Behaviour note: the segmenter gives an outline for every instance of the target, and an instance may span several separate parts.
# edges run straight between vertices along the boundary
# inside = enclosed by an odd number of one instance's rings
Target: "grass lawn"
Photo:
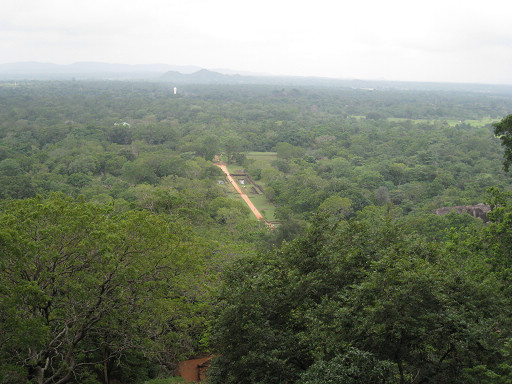
[[[269,221],[275,221],[275,206],[267,199],[265,195],[261,194],[255,194],[249,193],[248,195],[253,203],[263,216]],[[246,157],[250,160],[254,160],[254,164],[259,168],[264,169],[270,168],[273,161],[277,159],[277,152],[246,152]],[[264,183],[260,180],[256,180],[254,181],[264,188],[265,187]]]
[[[226,166],[228,170],[231,174],[235,173],[244,173],[245,171],[243,167],[239,165],[235,164],[227,164]]]
[[[500,120],[498,120],[488,116],[479,120],[465,120],[461,123],[465,123],[475,127],[482,127],[496,122]],[[448,122],[450,126],[454,126],[462,122],[460,121],[452,120],[448,120]]]
[[[277,153],[275,152],[245,152],[247,159],[251,160],[255,160],[262,169],[270,167],[272,162],[277,159]]]
[[[461,120],[439,119],[441,121],[445,121],[452,127],[462,123],[468,124],[474,127],[481,127],[497,122],[498,120],[488,116],[478,120]],[[418,119],[396,118],[389,118],[386,120],[397,122],[405,121],[409,120],[415,122],[429,122],[438,121],[433,119]]]
[[[248,196],[260,213],[264,216],[265,220],[271,221],[275,221],[275,206],[268,200],[264,194],[252,193],[252,188],[257,188],[252,186],[247,178],[245,180],[245,188],[240,184],[241,189]],[[277,157],[275,152],[247,152],[246,155],[248,159],[255,160],[262,169],[271,167],[271,164]],[[240,197],[231,184],[226,179],[226,184],[222,185],[230,197],[240,199]],[[230,164],[226,167],[231,174],[245,173],[247,171],[237,164]],[[234,178],[238,183],[239,177],[235,176]],[[259,180],[255,182],[259,184]]]
[[[263,216],[267,221],[275,221],[275,206],[267,200],[266,196],[262,194],[259,195],[251,194],[248,195],[250,199],[258,210]]]

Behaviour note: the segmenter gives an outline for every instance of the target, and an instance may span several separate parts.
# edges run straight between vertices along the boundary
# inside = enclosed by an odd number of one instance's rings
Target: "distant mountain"
[[[161,76],[159,80],[170,82],[185,84],[262,84],[282,86],[335,87],[340,87],[370,91],[388,90],[405,91],[417,90],[424,91],[440,91],[473,92],[507,94],[512,94],[512,86],[506,85],[473,84],[453,83],[415,82],[372,80],[346,79],[340,79],[317,77],[254,75],[226,74],[203,69],[191,74],[185,74],[174,71],[168,72]]]
[[[273,77],[273,75],[266,73],[259,72],[245,71],[235,70],[227,68],[212,68],[209,70],[213,71],[228,75],[237,75],[257,77]]]
[[[50,63],[28,62],[0,64],[0,81],[28,80],[141,80],[173,83],[178,84],[263,84],[280,86],[339,87],[368,90],[368,91],[389,90],[407,91],[411,90],[434,91],[434,90],[512,94],[512,86],[506,85],[470,84],[454,83],[415,82],[372,80],[340,79],[318,77],[276,76],[237,71],[228,69],[219,69],[214,71],[194,66],[182,66],[163,64],[135,65],[105,63],[97,62],[79,62],[67,65],[61,65]]]
[[[32,79],[36,80],[41,79],[68,79],[66,78],[88,79],[92,78],[97,79],[117,78],[119,79],[126,78],[130,79],[137,78],[141,79],[146,78],[156,77],[168,71],[178,71],[181,73],[192,73],[198,71],[201,67],[189,66],[181,66],[162,64],[136,65],[118,64],[95,62],[79,62],[67,65],[62,65],[50,63],[28,62],[0,64],[0,79]]]
[[[170,71],[163,74],[160,78],[163,81],[182,83],[207,84],[228,84],[247,83],[247,79],[239,75],[228,75],[213,71],[205,69],[200,70],[190,74],[185,74],[175,71]],[[242,81],[245,79],[246,81]]]

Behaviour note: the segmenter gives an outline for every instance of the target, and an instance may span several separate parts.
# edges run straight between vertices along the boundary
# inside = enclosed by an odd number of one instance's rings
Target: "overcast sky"
[[[210,69],[225,68],[263,73],[343,78],[492,83],[512,83],[512,2],[508,0],[318,0],[311,1],[289,0],[0,0],[0,63],[34,61],[67,64],[80,61],[94,61],[131,64],[164,63],[178,65],[194,65]]]

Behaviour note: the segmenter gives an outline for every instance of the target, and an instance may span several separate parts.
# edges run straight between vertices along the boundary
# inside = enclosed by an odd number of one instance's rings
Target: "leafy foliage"
[[[508,115],[499,122],[494,124],[494,131],[495,135],[499,137],[502,145],[505,149],[504,154],[504,170],[508,171],[512,162],[512,115]]]
[[[67,382],[74,377],[81,377],[99,363],[107,379],[116,364],[124,364],[125,377],[130,365],[130,355],[138,354],[137,359],[172,363],[192,348],[194,330],[198,325],[202,296],[191,283],[202,271],[201,251],[194,244],[184,228],[146,211],[132,212],[117,216],[111,210],[56,195],[46,199],[39,198],[8,202],[2,205],[0,216],[0,284],[2,291],[0,306],[0,354],[2,363],[25,368],[29,378],[39,383]]]
[[[498,324],[505,324],[508,311],[499,280],[485,273],[486,267],[477,256],[427,242],[419,237],[408,235],[388,218],[376,225],[365,220],[354,219],[332,225],[318,218],[306,238],[287,244],[274,255],[237,262],[227,276],[215,336],[221,355],[216,361],[211,380],[215,383],[246,383],[315,382],[323,374],[325,382],[430,382],[459,383],[464,374],[484,364],[489,371],[498,370],[508,333],[504,334]]]
[[[510,165],[509,115],[492,128],[491,123],[510,112],[510,94],[443,91],[390,90],[374,92],[330,87],[222,86],[190,86],[177,96],[167,84],[115,82],[20,82],[16,88],[0,85],[0,382],[109,382],[138,382],[172,368],[180,358],[205,350],[211,331],[210,348],[220,354],[210,380],[221,383],[266,382],[388,382],[499,383],[511,381],[510,317],[511,234],[510,199],[504,190],[512,185],[501,168],[500,139],[505,152],[505,169]],[[216,156],[249,172],[276,205],[275,216],[280,222],[272,232],[252,218],[243,204],[235,200],[221,184],[223,173],[210,162]],[[491,184],[491,224],[486,225],[466,215],[435,216],[431,212],[438,207],[482,203]],[[205,333],[217,301],[217,278],[225,279],[214,327]],[[264,162],[246,157],[246,151],[274,151]]]

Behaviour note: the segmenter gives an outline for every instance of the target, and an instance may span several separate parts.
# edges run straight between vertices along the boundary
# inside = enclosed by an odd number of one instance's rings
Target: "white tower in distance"
[[[178,94],[177,93],[177,87],[174,87],[174,95]]]

